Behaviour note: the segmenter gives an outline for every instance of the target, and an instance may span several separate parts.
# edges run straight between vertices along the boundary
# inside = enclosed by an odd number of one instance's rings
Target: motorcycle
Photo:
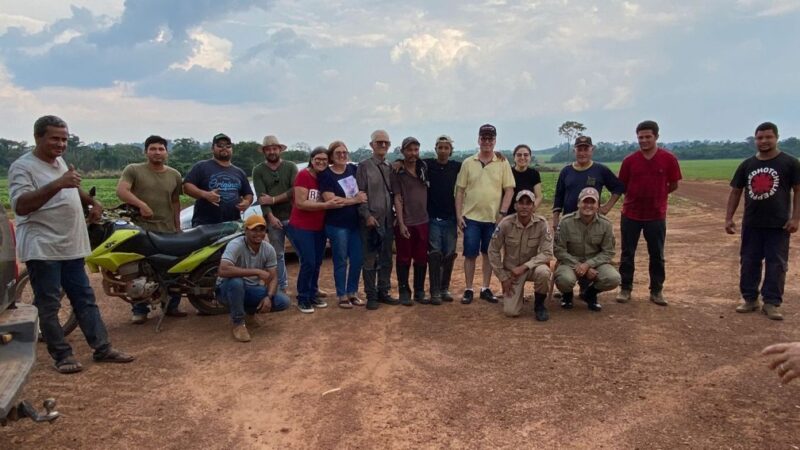
[[[166,305],[171,295],[176,294],[186,295],[191,304],[202,314],[213,315],[226,312],[227,308],[216,300],[215,295],[217,272],[222,253],[228,242],[243,234],[241,222],[235,221],[200,226],[175,234],[146,231],[130,222],[138,213],[137,209],[128,205],[121,205],[110,210],[105,210],[99,223],[87,224],[92,252],[85,260],[90,273],[101,273],[104,294],[117,297],[131,304],[145,303],[153,307],[161,306],[161,313],[155,329],[159,331],[166,312]],[[78,321],[70,307],[69,315],[61,320],[65,335],[74,330]],[[28,284],[27,272],[20,275],[17,297],[23,297],[22,292]]]

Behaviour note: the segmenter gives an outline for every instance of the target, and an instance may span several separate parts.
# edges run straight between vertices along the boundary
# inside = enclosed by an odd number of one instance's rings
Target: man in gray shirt
[[[382,129],[372,132],[370,146],[374,152],[372,157],[359,163],[356,178],[359,190],[367,194],[368,201],[359,205],[359,213],[362,220],[362,240],[364,255],[363,275],[364,287],[367,298],[367,309],[373,310],[378,308],[380,303],[396,305],[400,302],[389,295],[392,266],[392,251],[394,214],[392,210],[392,195],[390,184],[391,169],[385,158],[391,143],[388,133]]]
[[[258,329],[262,324],[254,314],[284,310],[290,305],[290,299],[284,293],[278,292],[277,259],[275,250],[265,239],[267,231],[267,223],[262,215],[252,215],[247,218],[244,225],[246,235],[234,239],[228,243],[222,256],[218,271],[217,296],[220,302],[228,306],[233,326],[232,333],[235,339],[241,342],[247,342],[251,340],[247,326]]]
[[[131,362],[135,358],[112,347],[84,267],[84,259],[91,251],[82,205],[92,206],[88,221],[97,221],[102,215],[102,205],[80,189],[81,176],[72,165],[67,165],[62,156],[66,152],[69,135],[67,124],[57,116],[43,116],[34,123],[35,149],[19,157],[10,167],[8,175],[11,206],[16,215],[18,258],[26,264],[34,294],[34,304],[38,308],[40,327],[56,370],[61,373],[74,373],[82,370],[82,365],[73,355],[72,348],[66,340],[58,318],[62,288],[68,297],[88,344],[94,350],[93,361],[124,363]]]

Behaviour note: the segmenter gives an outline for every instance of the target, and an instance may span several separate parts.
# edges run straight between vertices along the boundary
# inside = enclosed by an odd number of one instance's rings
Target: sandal
[[[126,354],[118,350],[112,348],[105,353],[98,355],[96,352],[93,356],[93,360],[96,362],[124,363],[128,363],[134,361],[135,357],[131,355]]]
[[[55,362],[54,365],[55,370],[62,374],[68,374],[80,372],[83,370],[82,364],[73,357],[75,356],[68,356]]]
[[[347,309],[352,309],[353,305],[350,300],[344,298],[339,300],[338,305],[340,308]]]
[[[352,305],[357,306],[363,306],[366,304],[364,300],[360,299],[357,295],[349,296],[349,300]]]

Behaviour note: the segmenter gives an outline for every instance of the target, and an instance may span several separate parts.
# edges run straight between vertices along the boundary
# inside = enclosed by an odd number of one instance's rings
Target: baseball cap
[[[259,214],[255,214],[250,216],[246,219],[244,224],[245,228],[251,230],[259,226],[263,226],[266,227],[266,222],[263,216]]]
[[[232,141],[230,137],[223,133],[217,133],[212,139],[212,144],[216,144],[218,141],[222,140],[226,140],[231,143],[232,143]]]
[[[495,137],[497,134],[496,129],[493,125],[489,124],[483,124],[479,129],[479,136],[490,136]]]
[[[578,198],[579,204],[584,199],[588,197],[595,199],[598,203],[600,198],[599,192],[595,188],[591,187],[584,187],[580,192]]]
[[[452,145],[454,144],[454,141],[447,135],[443,135],[445,134],[441,135],[436,139],[436,142],[437,144],[441,142],[446,142]]]
[[[522,197],[526,196],[530,198],[532,200],[530,201],[535,201],[535,195],[532,191],[528,190],[520,190],[522,191],[518,192],[515,198],[515,201],[519,201]]]
[[[420,145],[419,141],[414,137],[409,136],[405,138],[402,142],[401,146],[401,150],[405,149],[408,145],[415,144]]]
[[[574,145],[575,147],[587,145],[590,146],[592,145],[592,141],[591,137],[587,136],[578,136],[575,141]]]

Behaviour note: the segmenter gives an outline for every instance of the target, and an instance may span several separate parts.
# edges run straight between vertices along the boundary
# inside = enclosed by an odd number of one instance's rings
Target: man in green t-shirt
[[[293,162],[282,160],[281,154],[287,147],[279,142],[277,137],[270,135],[264,137],[261,148],[266,160],[253,168],[252,178],[258,202],[261,206],[263,215],[268,224],[268,233],[269,241],[275,250],[277,258],[278,288],[285,293],[288,285],[284,256],[285,248],[286,228],[292,208],[292,196],[294,180],[298,172],[297,166]]]
[[[182,192],[182,178],[178,171],[166,165],[168,155],[166,139],[153,135],[146,139],[144,145],[147,162],[132,164],[125,167],[117,187],[117,194],[120,200],[139,209],[141,215],[133,220],[135,224],[148,231],[163,233],[180,233],[180,196]],[[143,324],[147,319],[150,307],[143,302],[132,306],[132,324]],[[180,295],[176,294],[171,297],[165,313],[170,316],[183,317],[188,315],[179,309]]]

